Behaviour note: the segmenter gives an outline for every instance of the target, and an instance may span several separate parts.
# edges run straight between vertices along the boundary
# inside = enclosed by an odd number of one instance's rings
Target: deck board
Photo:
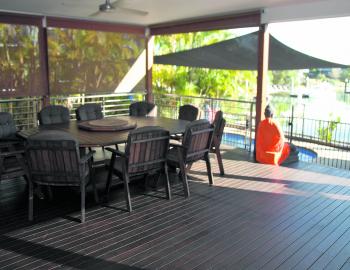
[[[223,152],[225,171],[225,177],[219,177],[217,164],[213,156],[214,186],[209,186],[204,163],[195,164],[190,173],[190,199],[184,199],[182,185],[175,180],[172,185],[173,200],[164,200],[164,190],[143,192],[137,185],[133,187],[132,201],[134,212],[126,213],[121,187],[114,187],[109,205],[94,205],[92,194],[88,194],[87,201],[86,224],[79,224],[79,196],[75,191],[61,189],[54,191],[54,201],[35,200],[35,223],[27,222],[27,202],[25,182],[21,179],[0,182],[0,269],[211,269],[348,269],[350,258],[350,172],[301,162],[285,167],[278,167],[254,163],[246,152],[234,149]],[[97,177],[101,189],[105,181],[105,172],[100,171]]]

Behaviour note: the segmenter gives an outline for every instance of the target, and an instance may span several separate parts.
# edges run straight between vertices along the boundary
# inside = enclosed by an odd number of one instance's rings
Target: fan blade
[[[123,4],[124,1],[122,0],[118,0],[111,3],[111,5],[116,9],[120,9],[126,12],[131,13],[137,15],[144,16],[148,15],[148,12],[146,11],[134,9],[121,6],[120,3]]]
[[[122,7],[118,5],[117,4],[116,9],[120,9],[124,11],[125,12],[131,13],[137,15],[144,16],[148,15],[148,12],[146,11],[134,9]]]

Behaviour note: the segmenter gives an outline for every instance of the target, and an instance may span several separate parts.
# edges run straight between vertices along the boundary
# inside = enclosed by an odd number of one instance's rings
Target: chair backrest
[[[184,158],[185,162],[190,162],[199,160],[204,158],[204,157],[210,150],[213,134],[213,127],[205,118],[200,120],[196,120],[188,124],[186,127],[182,142],[182,144],[186,150],[184,153]]]
[[[46,107],[45,107],[40,111],[38,115],[39,123],[41,125],[57,124],[69,122],[70,118],[69,111],[66,107],[58,105],[50,105]]]
[[[212,146],[215,147],[219,147],[221,143],[222,138],[224,129],[226,124],[226,120],[223,117],[223,112],[221,111],[217,111],[213,122],[214,127],[213,144]]]
[[[134,130],[129,133],[125,153],[127,157],[128,161],[128,173],[140,173],[159,170],[164,167],[164,163],[166,163],[166,159],[167,153],[169,146],[169,142],[170,136],[169,131],[159,127],[142,127]]]
[[[0,112],[0,138],[2,139],[8,137],[14,136],[16,133],[17,129],[15,123],[11,114],[6,112]]]
[[[82,177],[86,175],[88,169],[81,165],[80,164],[79,144],[77,140],[69,134],[63,131],[55,130],[46,130],[48,131],[43,131],[29,137],[27,141],[26,152],[26,156],[28,163],[29,171],[32,181],[40,184],[53,185],[79,185]]]
[[[79,121],[94,120],[101,119],[104,117],[102,112],[102,108],[100,104],[94,103],[88,103],[90,104],[86,104],[82,105],[75,110],[76,114],[76,119]]]
[[[139,101],[141,102],[137,102],[130,104],[129,111],[129,115],[132,116],[156,116],[157,114],[157,109],[155,104],[144,101]]]
[[[199,109],[196,107],[192,105],[186,104],[187,105],[180,106],[179,111],[179,117],[177,117],[181,120],[194,121],[198,119],[199,119]]]

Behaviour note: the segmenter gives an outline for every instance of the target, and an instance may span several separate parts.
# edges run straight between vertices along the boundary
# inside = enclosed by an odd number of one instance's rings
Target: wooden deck
[[[300,163],[291,167],[277,167],[253,163],[246,154],[237,150],[231,150],[224,153],[225,177],[214,174],[215,185],[209,188],[204,170],[205,164],[200,163],[192,167],[190,186],[191,198],[183,199],[181,184],[174,182],[172,189],[174,198],[170,201],[159,198],[163,193],[149,192],[146,197],[136,186],[132,197],[134,210],[131,214],[124,211],[125,207],[120,187],[114,188],[110,205],[94,205],[92,193],[88,195],[86,223],[82,225],[75,220],[79,217],[79,197],[74,191],[62,189],[54,191],[54,201],[35,200],[35,223],[27,222],[27,203],[26,186],[23,180],[5,181],[0,184],[0,269],[165,269],[350,269],[350,172],[304,163]],[[213,171],[218,172],[217,164],[213,157]],[[104,184],[103,174],[100,185]]]

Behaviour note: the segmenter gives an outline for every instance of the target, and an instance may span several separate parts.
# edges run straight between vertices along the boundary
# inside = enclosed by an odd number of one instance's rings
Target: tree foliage
[[[195,68],[179,66],[161,65],[155,65],[153,71],[153,86],[155,92],[164,93],[175,93],[181,95],[190,95],[212,97],[240,99],[250,99],[255,96],[256,86],[256,79],[257,73],[250,71],[225,70],[202,68]],[[157,36],[155,40],[155,55],[161,55],[181,51],[215,43],[233,37],[231,32],[227,31],[211,31],[209,32],[200,32],[181,34],[166,36]]]

